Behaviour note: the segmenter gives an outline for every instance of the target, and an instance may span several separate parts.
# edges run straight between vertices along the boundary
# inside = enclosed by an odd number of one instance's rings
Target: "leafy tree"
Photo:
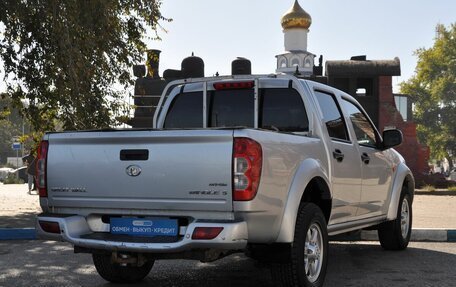
[[[172,21],[163,17],[160,12],[162,0],[91,0],[87,1],[73,0],[2,0],[0,4],[0,22],[3,26],[3,34],[0,34],[0,52],[4,65],[8,96],[12,99],[14,104],[33,124],[36,130],[54,130],[55,119],[62,123],[64,129],[87,129],[108,127],[114,123],[113,116],[123,109],[121,98],[126,94],[125,90],[133,83],[130,72],[132,64],[141,61],[145,46],[143,38],[147,31],[155,31],[153,38],[158,39],[157,29],[161,27],[159,21]],[[22,105],[25,98],[29,105]]]
[[[412,96],[415,104],[414,111],[414,118],[418,125],[417,130],[420,141],[427,144],[431,149],[431,156],[436,159],[446,158],[449,162],[451,168],[453,165],[452,159],[456,156],[456,23],[447,28],[441,24],[437,26],[438,35],[435,40],[434,46],[428,49],[422,48],[416,51],[418,61],[414,76],[406,82],[401,83],[401,92]]]
[[[1,125],[0,134],[0,165],[6,163],[6,158],[9,156],[15,156],[15,154],[11,148],[11,145],[13,141],[13,137],[16,136],[20,135],[20,131],[14,124],[5,118],[3,117],[1,118],[0,119],[0,127]],[[4,114],[6,113],[1,113]]]
[[[0,164],[5,164],[7,157],[11,156],[16,156],[16,152],[12,150],[11,146],[13,142],[13,139],[21,140],[22,131],[23,125],[25,128],[28,132],[28,123],[23,121],[22,117],[20,116],[18,112],[9,108],[10,104],[11,104],[9,99],[5,97],[5,94],[0,94],[0,159]],[[29,142],[27,147],[30,147]]]

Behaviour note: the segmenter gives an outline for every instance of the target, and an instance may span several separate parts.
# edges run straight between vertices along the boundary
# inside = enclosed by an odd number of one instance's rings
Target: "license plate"
[[[178,224],[176,219],[158,219],[136,218],[111,218],[110,223],[110,230],[111,234],[118,234],[136,236],[176,236],[178,233]]]

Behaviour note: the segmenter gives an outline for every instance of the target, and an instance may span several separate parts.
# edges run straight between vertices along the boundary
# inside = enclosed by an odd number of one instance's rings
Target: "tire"
[[[288,261],[284,263],[280,263],[272,265],[272,276],[277,286],[313,286],[311,287],[323,286],[325,278],[327,266],[328,248],[328,241],[327,226],[325,218],[320,208],[316,205],[312,203],[301,203],[299,208],[296,222],[294,239],[289,252]]]
[[[99,254],[92,254],[93,261],[97,271],[100,276],[104,279],[111,282],[116,283],[133,283],[138,282],[144,279],[148,274],[153,266],[154,261],[149,261],[140,267],[136,266],[132,266],[128,265],[124,266],[111,262],[111,255]]]
[[[386,250],[402,250],[406,249],[409,243],[411,234],[412,226],[412,203],[411,198],[409,194],[403,191],[399,203],[397,217],[396,219],[388,222],[383,223],[379,226],[378,233],[379,238],[381,246]]]

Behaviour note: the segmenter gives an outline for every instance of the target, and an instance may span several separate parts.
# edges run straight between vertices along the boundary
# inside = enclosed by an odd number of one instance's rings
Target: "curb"
[[[410,241],[415,242],[456,242],[456,230],[440,229],[436,228],[430,229],[420,228],[412,229],[412,232]],[[329,239],[336,241],[378,241],[378,235],[376,230],[368,231],[363,231],[352,234],[346,235],[341,235],[332,237]]]
[[[444,229],[429,229],[417,228],[412,230],[410,241],[440,242],[456,242],[456,229],[452,230]],[[35,228],[0,228],[0,241],[5,240],[36,240],[37,238]],[[378,241],[377,231],[362,231],[347,235],[330,236],[330,241]]]
[[[36,234],[35,228],[0,228],[0,241],[3,240],[33,240],[37,239]]]

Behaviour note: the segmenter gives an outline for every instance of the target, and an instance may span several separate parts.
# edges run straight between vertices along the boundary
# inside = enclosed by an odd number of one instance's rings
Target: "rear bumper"
[[[102,239],[94,239],[86,238],[94,234],[90,229],[85,217],[77,215],[64,216],[42,215],[38,215],[36,225],[37,237],[41,239],[64,241],[68,242],[76,246],[94,249],[111,250],[151,253],[174,253],[196,249],[242,250],[246,247],[248,239],[247,222],[201,222],[199,221],[191,223],[185,228],[183,236],[179,241],[170,243],[162,243],[134,242],[126,242]],[[215,238],[210,240],[193,240],[192,237],[193,232],[196,227],[223,227],[223,231]],[[55,222],[59,224],[60,228],[60,234],[46,232],[40,226],[39,221]]]

